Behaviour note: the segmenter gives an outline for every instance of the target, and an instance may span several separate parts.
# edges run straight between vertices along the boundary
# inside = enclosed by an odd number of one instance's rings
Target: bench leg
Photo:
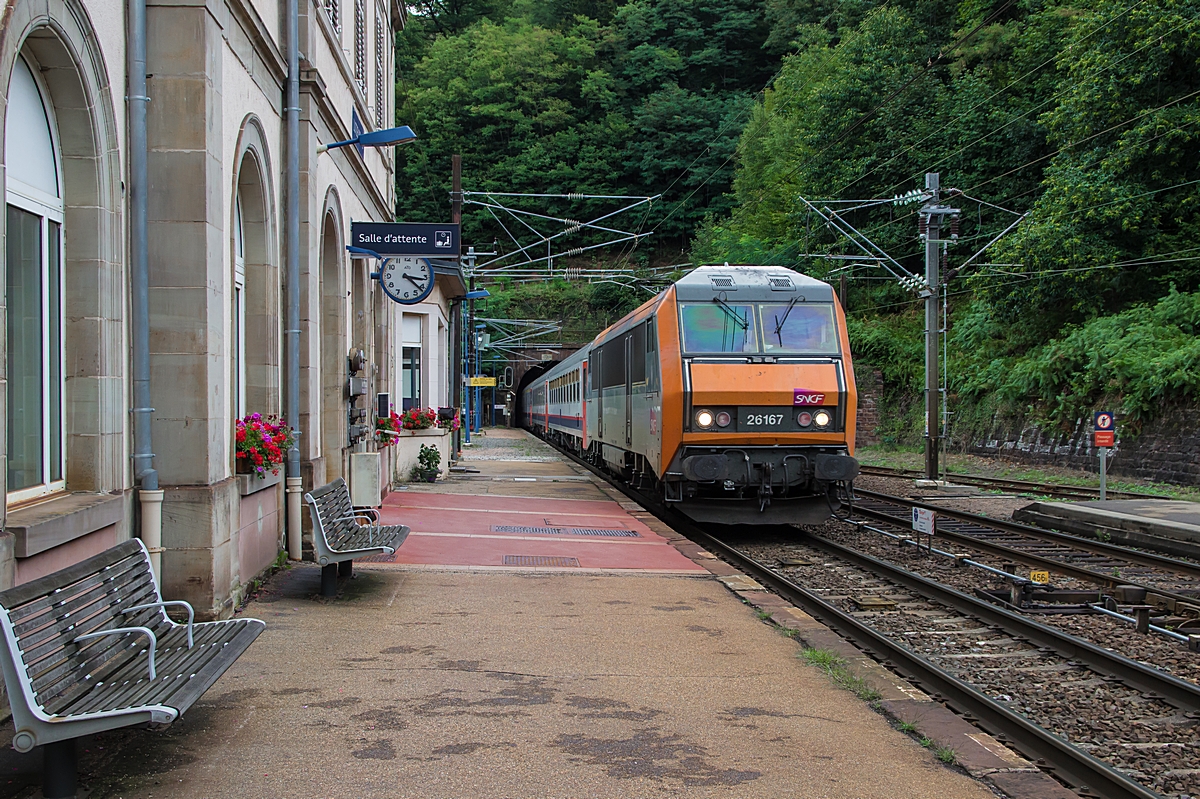
[[[322,567],[321,582],[321,595],[324,597],[332,597],[336,595],[337,591],[337,586],[338,564],[330,564]]]
[[[47,799],[75,799],[78,790],[77,753],[75,738],[43,745],[43,796]]]
[[[348,560],[338,563],[338,577],[347,579],[352,577],[353,573],[353,560]]]

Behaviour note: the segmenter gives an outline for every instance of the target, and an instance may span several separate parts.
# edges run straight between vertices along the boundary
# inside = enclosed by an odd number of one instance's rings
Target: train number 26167
[[[784,414],[748,414],[746,417],[746,424],[753,426],[776,426],[782,424],[784,418]]]

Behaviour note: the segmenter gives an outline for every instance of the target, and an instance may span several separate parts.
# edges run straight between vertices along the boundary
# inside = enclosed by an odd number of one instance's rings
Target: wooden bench
[[[314,559],[322,568],[321,596],[332,596],[336,594],[336,583],[338,576],[351,577],[353,559],[382,554],[391,555],[404,542],[410,531],[406,525],[378,525],[379,515],[375,509],[356,509],[352,504],[349,492],[344,480],[340,478],[304,494],[304,501],[309,507],[313,530]]]
[[[157,726],[170,724],[192,705],[248,647],[266,626],[261,620],[244,618],[195,624],[192,606],[180,601],[164,602],[150,564],[149,554],[140,540],[133,539],[67,568],[0,593],[0,625],[3,631],[4,656],[1,662],[15,729],[13,747],[23,753],[44,746],[43,794],[48,799],[76,796],[77,786],[76,738],[107,730],[146,723]],[[173,622],[166,614],[165,606],[184,607],[189,615],[187,624]]]

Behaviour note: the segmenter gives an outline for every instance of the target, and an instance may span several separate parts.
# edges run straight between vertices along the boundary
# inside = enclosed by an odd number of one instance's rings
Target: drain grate
[[[505,555],[503,561],[504,565],[511,566],[541,567],[545,566],[554,567],[581,567],[577,558],[556,556],[510,555]]]
[[[492,525],[491,532],[536,535],[569,535],[615,537],[642,537],[635,531],[620,529],[587,528],[567,527],[544,527],[509,525]]]
[[[635,531],[620,529],[578,528],[566,528],[567,533],[573,535],[603,536],[612,537],[640,537],[640,534]]]
[[[515,525],[494,525],[490,528],[492,532],[524,534],[532,534],[551,535],[560,534],[561,528],[549,527],[519,526]]]

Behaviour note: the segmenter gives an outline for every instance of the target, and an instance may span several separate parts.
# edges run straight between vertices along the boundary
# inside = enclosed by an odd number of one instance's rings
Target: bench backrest
[[[73,640],[86,633],[120,627],[145,626],[157,633],[171,625],[161,609],[147,609],[124,615],[121,609],[160,601],[159,590],[150,567],[149,554],[140,540],[133,539],[67,568],[0,593],[0,618],[7,647],[14,655],[16,671],[23,687],[37,705],[50,714],[59,713],[98,682],[119,669],[145,649],[146,637],[105,636],[78,644]]]
[[[304,497],[312,512],[314,533],[322,534],[332,549],[340,549],[343,542],[354,534],[358,525],[354,515],[354,510],[346,483],[341,477],[332,482],[311,491]]]

